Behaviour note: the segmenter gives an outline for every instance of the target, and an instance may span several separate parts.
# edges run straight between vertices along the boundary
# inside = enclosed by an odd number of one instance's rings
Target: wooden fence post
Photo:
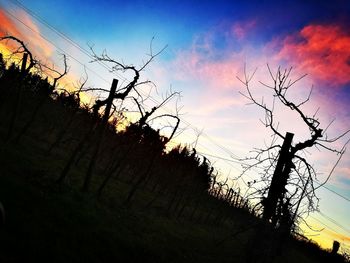
[[[21,71],[22,75],[25,75],[26,71],[26,66],[28,57],[28,53],[23,53],[23,55],[21,67]]]
[[[336,255],[340,247],[340,243],[339,242],[334,240],[332,249],[331,253],[332,255]]]
[[[108,99],[107,97],[107,102],[104,115],[102,121],[105,126],[108,122],[109,117],[111,108],[112,106],[114,97],[113,97],[116,91],[117,85],[118,85],[118,81],[117,79],[113,79],[113,80],[109,94]]]
[[[97,135],[97,139],[93,152],[92,156],[90,160],[87,172],[83,183],[82,190],[86,193],[89,189],[90,184],[91,180],[98,156],[100,149],[101,144],[108,121],[110,113],[111,108],[113,103],[114,95],[117,87],[118,81],[117,79],[113,79],[113,80],[107,101],[107,102],[104,115],[102,119],[102,126],[100,129],[98,128],[99,131]]]
[[[289,172],[284,171],[289,165],[290,159],[289,152],[294,134],[287,132],[283,143],[274,173],[272,179],[269,190],[268,195],[264,203],[264,207],[263,218],[267,221],[272,218],[275,213],[277,207],[278,199],[283,192],[288,178]]]

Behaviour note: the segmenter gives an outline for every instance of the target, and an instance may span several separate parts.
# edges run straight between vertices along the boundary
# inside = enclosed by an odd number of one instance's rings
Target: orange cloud
[[[0,9],[0,35],[8,35],[8,34],[20,37],[24,37],[22,35],[17,28],[16,24],[10,19],[4,11]]]
[[[22,23],[12,19],[4,10],[0,8],[0,36],[11,35],[20,39],[24,42],[33,55],[44,61],[50,59],[53,53],[54,49],[50,43],[49,43],[40,36],[40,29],[30,17],[29,15],[22,10],[16,10],[14,14]],[[10,41],[3,41],[0,47],[0,51],[6,54],[18,46],[16,42]]]
[[[0,9],[0,36],[11,35],[15,36],[19,38],[23,39],[23,36],[18,29],[16,25],[7,15],[4,11]],[[4,41],[0,43],[0,50],[5,56],[10,54],[10,50],[16,47],[15,43],[11,42],[13,41],[8,41],[4,42]]]
[[[304,27],[301,31],[296,34],[285,37],[281,44],[282,47],[277,56],[278,59],[290,61],[298,65],[299,68],[310,75],[314,80],[319,81],[329,86],[338,87],[350,83],[350,34],[337,25],[309,25]]]
[[[11,35],[18,38],[24,42],[35,58],[54,68],[60,72],[63,72],[62,65],[62,61],[59,61],[59,56],[54,54],[54,48],[51,44],[41,37],[41,31],[39,27],[31,18],[27,13],[20,9],[14,10],[14,14],[21,22],[12,19],[4,10],[0,8],[0,36]],[[59,81],[59,85],[70,91],[74,90],[75,84],[79,78],[75,73],[69,73]],[[10,40],[8,41],[0,41],[0,52],[7,57],[12,54],[10,53],[18,47],[18,43]],[[81,99],[83,103],[90,103],[92,99],[92,96],[88,94],[82,94]],[[44,69],[46,76],[52,79],[57,75],[50,71]],[[15,56],[10,58],[13,60],[20,60],[22,56]],[[58,66],[53,66],[50,61],[57,62]]]

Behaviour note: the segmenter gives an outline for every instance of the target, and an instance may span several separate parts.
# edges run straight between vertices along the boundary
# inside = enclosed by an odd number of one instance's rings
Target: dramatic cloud
[[[254,68],[258,67],[252,86],[257,97],[267,97],[257,80],[266,83],[272,83],[266,68],[266,63],[269,63],[272,69],[276,69],[279,65],[287,67],[295,67],[292,79],[296,79],[303,74],[307,73],[308,77],[293,87],[289,96],[294,96],[299,103],[302,98],[306,98],[312,86],[314,86],[314,91],[312,99],[304,109],[307,113],[312,114],[321,106],[319,112],[322,122],[325,126],[337,115],[336,129],[335,136],[341,133],[345,128],[349,115],[347,108],[345,89],[334,89],[334,87],[343,87],[350,82],[350,36],[340,26],[332,25],[308,25],[293,33],[279,37],[265,43],[258,43],[250,42],[247,34],[256,28],[256,22],[250,21],[243,23],[236,23],[231,26],[219,26],[196,36],[190,48],[179,51],[174,61],[171,71],[176,78],[191,87],[191,92],[196,93],[198,100],[194,103],[198,104],[202,101],[210,101],[210,105],[202,104],[203,108],[196,104],[195,110],[200,109],[207,113],[209,109],[216,112],[233,105],[231,101],[223,99],[228,96],[235,99],[235,105],[243,105],[248,100],[238,95],[238,91],[244,91],[244,86],[237,80],[236,76],[242,77],[245,64],[249,72],[253,72]],[[333,107],[336,102],[338,107]]]
[[[302,28],[301,30],[282,37],[278,37],[269,42],[257,44],[258,43],[250,43],[248,35],[256,26],[256,21],[249,21],[245,23],[236,23],[226,29],[219,27],[195,37],[191,47],[189,49],[180,51],[175,62],[177,69],[175,72],[180,73],[179,77],[186,78],[195,78],[207,83],[209,87],[225,88],[227,89],[231,88],[237,84],[235,77],[237,73],[242,71],[242,66],[246,63],[253,66],[260,66],[266,63],[277,65],[296,66],[298,73],[307,73],[312,80],[316,88],[333,87],[341,87],[350,83],[350,33],[337,25],[308,25]]]
[[[17,28],[16,24],[12,21],[2,9],[0,9],[0,35],[14,35],[19,37],[23,37],[22,35]]]
[[[275,40],[276,44],[281,47],[281,48],[277,56],[280,60],[285,60],[294,64],[297,64],[299,68],[310,75],[318,84],[322,84],[333,87],[339,87],[350,83],[350,33],[344,30],[340,26],[334,25],[307,25],[299,32],[286,37],[282,40]]]
[[[16,10],[14,15],[22,22],[20,22],[11,18],[9,14],[0,9],[0,36],[10,35],[18,38],[26,43],[27,47],[33,54],[35,56],[44,61],[50,59],[54,51],[54,47],[50,44],[40,36],[40,29],[36,24],[24,11],[20,10]],[[6,41],[2,42],[0,47],[3,52],[8,53],[10,48],[11,50],[18,45],[12,41]]]
[[[16,36],[19,38],[23,39],[23,36],[18,29],[16,25],[7,15],[4,11],[0,9],[0,36],[11,35]],[[3,54],[7,55],[10,53],[9,49],[12,49],[16,47],[16,46],[13,42],[9,41],[3,42],[5,41],[1,42],[0,43],[0,50]]]

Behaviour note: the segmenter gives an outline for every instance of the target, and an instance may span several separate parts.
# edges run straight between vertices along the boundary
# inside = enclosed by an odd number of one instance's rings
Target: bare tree
[[[106,51],[103,51],[101,55],[97,55],[92,47],[90,47],[91,53],[92,51],[92,56],[93,60],[91,62],[107,63],[112,65],[110,68],[110,72],[114,73],[119,72],[124,72],[131,71],[134,75],[132,80],[126,85],[122,87],[115,91],[112,95],[113,100],[118,99],[123,101],[129,94],[132,90],[137,93],[137,95],[141,98],[143,97],[138,90],[137,87],[144,84],[151,83],[148,80],[144,81],[140,81],[140,73],[159,55],[165,50],[167,46],[163,47],[162,49],[155,53],[152,46],[153,38],[150,45],[150,52],[148,55],[148,59],[139,67],[132,65],[127,65],[112,58],[108,55]],[[96,100],[95,104],[93,108],[93,113],[97,114],[101,107],[106,106],[108,98],[104,100]]]
[[[178,98],[180,97],[180,93],[178,92],[174,92],[170,91],[170,93],[166,95],[162,102],[161,102],[157,105],[152,107],[150,111],[146,111],[143,105],[135,98],[133,98],[133,99],[137,106],[139,110],[139,112],[141,116],[137,123],[138,126],[141,127],[146,126],[144,125],[150,126],[149,122],[150,123],[156,120],[157,119],[164,118],[168,118],[175,119],[176,122],[174,126],[170,125],[172,129],[170,136],[166,138],[165,144],[171,140],[174,136],[179,126],[180,122],[180,118],[178,117],[179,113],[178,109],[176,109],[176,113],[174,114],[163,114],[157,115],[155,113],[158,110],[164,106],[171,100],[176,97]],[[152,115],[156,115],[156,116],[152,117]]]
[[[33,73],[40,74],[44,73],[44,69],[45,69],[59,75],[58,77],[54,77],[54,82],[53,86],[56,87],[57,81],[67,74],[68,68],[66,59],[66,55],[63,54],[64,66],[64,71],[65,72],[61,73],[54,69],[54,66],[50,67],[44,64],[38,60],[28,48],[26,44],[21,40],[14,36],[4,36],[0,37],[0,41],[10,42],[15,42],[15,45],[13,46],[7,43],[11,48],[10,55],[6,59],[11,62],[18,60],[18,56],[23,56],[22,60],[20,81],[18,83],[17,96],[12,114],[11,122],[9,126],[8,134],[7,138],[9,139],[13,133],[13,128],[20,112],[20,108],[19,103],[21,99],[23,91],[23,84],[27,76],[28,77],[34,77],[28,73]],[[52,89],[49,88],[45,90],[43,89],[38,91],[46,93],[45,94],[36,106],[32,114],[28,120],[17,135],[15,139],[18,142],[23,135],[28,129],[33,122],[40,108],[43,106],[44,102],[47,98],[47,92],[52,92]],[[27,57],[29,57],[29,63],[27,63]]]
[[[22,56],[21,74],[20,79],[17,84],[18,86],[16,90],[16,97],[11,116],[11,119],[7,134],[7,141],[12,137],[15,124],[19,114],[20,110],[20,103],[22,95],[23,90],[22,89],[22,82],[25,77],[30,70],[35,67],[40,67],[40,63],[34,57],[23,41],[13,36],[4,36],[0,37],[0,41],[4,41],[7,42],[12,41],[16,43],[16,44],[9,56],[9,57],[5,58],[9,61],[13,61],[19,58],[17,56]],[[29,57],[29,64],[27,68],[27,57]]]
[[[55,69],[54,64],[50,67],[44,64],[40,64],[40,68],[42,69],[46,68],[45,69],[52,72],[58,76],[54,77],[53,78],[53,82],[52,86],[48,89],[42,91],[41,98],[38,102],[34,109],[34,110],[29,118],[18,134],[15,139],[18,143],[19,142],[21,138],[28,130],[33,123],[40,109],[44,107],[45,103],[48,99],[48,93],[50,93],[56,88],[57,84],[57,82],[67,74],[69,70],[69,68],[67,64],[67,58],[65,54],[62,54],[64,69],[62,73]]]
[[[24,42],[16,37],[7,35],[9,36],[6,36],[0,37],[0,41],[6,41],[6,42],[10,41],[14,41],[17,45],[17,47],[12,51],[7,59],[10,60],[11,60],[16,56],[22,55],[24,54],[28,54],[29,58],[29,63],[28,67],[25,68],[25,71],[28,72],[33,68],[39,68],[40,70],[40,63],[33,55]]]
[[[154,54],[152,45],[153,41],[153,38],[150,45],[150,51],[148,59],[139,67],[132,65],[127,65],[112,58],[104,51],[101,55],[97,55],[92,47],[90,47],[92,54],[93,59],[92,62],[107,63],[112,65],[110,71],[115,73],[121,71],[123,72],[130,71],[133,73],[133,79],[128,83],[124,86],[117,88],[117,82],[112,85],[113,90],[111,89],[107,98],[103,100],[96,100],[93,109],[94,116],[98,116],[101,107],[105,106],[105,111],[103,119],[104,125],[106,125],[110,115],[110,110],[115,100],[119,100],[122,103],[129,95],[133,90],[137,95],[143,102],[143,95],[139,92],[138,87],[144,84],[150,83],[150,81],[140,81],[140,74],[157,56],[163,52],[166,46],[159,51]],[[84,181],[82,188],[84,192],[88,190],[93,172],[99,153],[102,140],[105,129],[99,129],[96,143],[93,152],[89,165]]]
[[[286,227],[289,231],[298,217],[303,211],[308,213],[318,209],[318,204],[319,200],[316,194],[316,190],[327,182],[345,151],[346,144],[340,149],[334,148],[332,144],[349,133],[350,129],[336,137],[330,139],[327,135],[327,130],[330,125],[323,129],[316,114],[309,115],[304,112],[303,107],[310,99],[312,88],[306,99],[300,102],[294,102],[288,95],[288,91],[299,81],[307,75],[304,75],[294,80],[291,77],[292,67],[283,71],[280,67],[274,74],[268,64],[267,67],[273,84],[259,83],[272,92],[273,100],[272,104],[268,105],[263,99],[259,100],[252,94],[250,83],[255,73],[248,75],[245,70],[243,79],[238,78],[246,88],[246,92],[241,94],[250,101],[250,103],[257,106],[263,110],[265,114],[265,118],[261,120],[264,125],[272,131],[272,142],[264,148],[254,149],[252,156],[240,160],[244,162],[242,175],[257,167],[261,168],[261,179],[255,181],[250,184],[250,198],[257,198],[262,205],[263,211],[262,216],[275,227]],[[287,132],[285,136],[281,131],[275,117],[275,103],[280,103],[283,107],[295,112],[305,125],[309,132],[309,137],[303,141],[293,142],[293,134]],[[309,160],[308,148],[314,148],[326,150],[338,155],[338,159],[325,181],[317,185],[315,184],[317,174],[316,170]],[[305,204],[305,208],[301,209],[301,204]]]
[[[59,54],[62,56],[64,68],[63,66],[63,72],[58,71],[60,70],[55,69],[55,66],[53,65],[50,67],[46,65],[42,65],[42,67],[43,67],[55,75],[57,76],[53,77],[53,82],[52,86],[55,88],[56,88],[58,81],[64,77],[64,76],[68,74],[69,70],[69,68],[67,64],[67,58],[66,54]]]
[[[15,61],[17,57],[22,55],[27,54],[29,58],[29,64],[25,63],[21,66],[24,66],[22,74],[23,72],[24,76],[32,70],[36,70],[36,73],[40,74],[44,72],[44,69],[58,76],[53,77],[53,83],[52,85],[55,89],[57,82],[67,74],[69,70],[67,63],[67,58],[66,54],[61,54],[63,59],[63,72],[58,71],[53,64],[49,66],[38,60],[28,48],[25,42],[14,36],[8,35],[6,36],[0,37],[0,41],[4,41],[7,42],[12,41],[16,43],[15,47],[12,48],[12,50],[6,60],[11,61]]]

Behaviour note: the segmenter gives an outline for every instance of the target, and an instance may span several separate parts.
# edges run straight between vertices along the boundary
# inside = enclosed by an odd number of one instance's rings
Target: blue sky
[[[242,21],[254,19],[260,23],[254,30],[260,33],[254,35],[254,39],[268,40],[276,35],[285,34],[297,29],[306,24],[312,22],[326,23],[332,21],[349,21],[350,4],[345,1],[252,1],[141,1],[36,1],[25,0],[21,2],[33,10],[39,10],[41,16],[65,32],[79,38],[91,40],[97,38],[109,39],[109,37],[130,37],[135,40],[139,36],[141,40],[156,36],[163,41],[167,41],[170,46],[179,47],[189,45],[195,33],[207,30],[219,24],[228,25],[236,21]]]

